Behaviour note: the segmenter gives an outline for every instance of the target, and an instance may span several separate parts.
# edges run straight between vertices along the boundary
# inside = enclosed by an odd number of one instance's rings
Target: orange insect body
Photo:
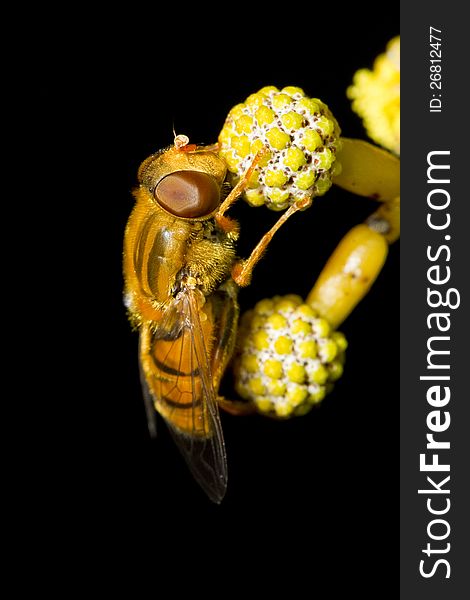
[[[136,203],[126,227],[124,246],[125,301],[131,321],[140,331],[140,368],[150,432],[155,435],[155,410],[163,417],[196,479],[213,501],[220,502],[225,494],[227,479],[226,457],[218,405],[235,414],[251,411],[241,402],[231,402],[216,396],[219,384],[234,347],[238,316],[237,285],[248,285],[252,269],[263,253],[276,230],[298,207],[292,206],[260,241],[247,261],[236,262],[235,244],[239,231],[238,224],[223,214],[244,190],[260,157],[255,158],[244,176],[224,200],[226,164],[212,149],[190,145],[186,136],[176,136],[174,146],[149,157],[139,168],[139,186],[135,192]]]

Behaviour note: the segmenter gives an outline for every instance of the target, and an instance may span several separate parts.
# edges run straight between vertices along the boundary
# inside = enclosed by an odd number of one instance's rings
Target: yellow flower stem
[[[314,286],[308,296],[306,302],[313,308],[318,311],[319,315],[329,321],[332,328],[337,328],[347,317],[362,298],[366,295],[382,268],[388,253],[388,245],[384,236],[365,224],[360,224],[351,229],[344,237],[328,260]]]
[[[400,196],[398,196],[391,201],[383,202],[378,208],[365,222],[373,229],[383,234],[388,243],[391,244],[399,238],[400,234]]]
[[[400,195],[400,161],[396,156],[374,145],[362,140],[346,138],[341,138],[342,146],[337,158],[342,167],[341,172],[333,177],[333,183],[355,194],[372,198],[381,201],[391,201]]]

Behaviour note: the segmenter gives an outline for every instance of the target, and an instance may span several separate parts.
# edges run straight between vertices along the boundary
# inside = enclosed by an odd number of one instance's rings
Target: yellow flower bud
[[[258,359],[253,355],[244,355],[242,359],[242,365],[246,370],[247,372],[251,373],[255,373],[259,370]]]
[[[269,315],[273,312],[274,304],[273,300],[269,299],[263,299],[256,304],[254,309],[257,314],[262,315]]]
[[[316,172],[312,170],[306,171],[297,175],[295,181],[296,186],[302,190],[306,190],[310,188],[314,184],[316,176]]]
[[[342,374],[346,341],[342,333],[336,332],[331,333],[328,322],[302,301],[301,297],[292,294],[287,296],[278,296],[258,302],[255,308],[242,317],[238,350],[235,360],[235,386],[240,395],[254,404],[261,413],[282,418],[306,414],[314,403],[318,403],[332,387],[334,381]]]
[[[287,175],[280,170],[268,169],[265,174],[265,185],[272,187],[280,187],[286,183],[288,179]]]
[[[294,171],[296,171],[302,166],[306,163],[306,158],[302,150],[296,146],[292,146],[286,151],[286,156],[283,162]]]
[[[269,347],[268,335],[266,331],[260,330],[254,333],[254,341],[255,347],[259,350],[265,349]]]
[[[260,412],[265,413],[269,412],[272,410],[273,406],[270,400],[262,396],[255,399],[255,403],[257,407]]]
[[[280,93],[272,97],[272,104],[275,109],[280,110],[278,109],[283,109],[290,105],[292,102],[292,98],[287,94]]]
[[[233,136],[231,140],[231,145],[240,157],[245,157],[250,153],[251,149],[251,145],[249,139],[246,135],[241,135],[239,136]]]
[[[265,388],[261,378],[254,378],[249,381],[249,387],[252,392],[257,395],[261,395],[265,393]]]
[[[265,362],[264,368],[264,373],[269,377],[275,379],[279,379],[283,373],[283,369],[282,362],[278,360],[270,359]]]
[[[302,402],[308,397],[308,393],[307,389],[303,386],[298,385],[294,385],[288,389],[287,394],[287,398],[293,406],[298,406]]]
[[[250,178],[248,189],[243,195],[253,207],[263,203],[273,210],[282,210],[300,200],[310,200],[319,195],[323,195],[330,188],[332,175],[336,162],[336,155],[341,144],[339,127],[327,106],[319,100],[306,97],[301,88],[287,85],[281,92],[273,86],[266,86],[258,92],[249,96],[245,102],[231,111],[219,136],[220,154],[227,159],[229,171],[241,178],[261,149],[269,150],[258,156],[257,175]],[[227,154],[227,148],[236,150],[235,155]],[[234,139],[247,135],[249,146],[244,139]],[[261,194],[250,193],[258,188]]]
[[[316,130],[312,129],[306,129],[303,133],[302,138],[302,142],[307,150],[313,152],[323,144],[322,138]]]
[[[298,94],[302,96],[304,96],[304,91],[300,87],[292,86],[286,86],[280,91],[291,96]]]
[[[291,112],[286,113],[281,116],[281,121],[285,128],[289,130],[292,129],[298,129],[302,126],[303,120],[303,116],[293,111],[289,111]]]
[[[282,131],[276,126],[267,132],[266,136],[272,148],[276,150],[283,150],[287,145],[290,141],[290,136],[286,133]]]
[[[308,334],[312,332],[312,328],[310,323],[299,318],[294,321],[291,327],[291,331],[293,335],[300,333],[304,334]]]
[[[317,384],[323,384],[327,381],[328,377],[328,372],[323,364],[319,363],[319,364],[307,369],[307,374],[310,381]]]
[[[300,356],[303,358],[312,358],[310,359],[316,358],[317,354],[317,344],[315,340],[307,340],[299,343]]]
[[[288,337],[284,336],[280,336],[276,341],[274,345],[274,347],[277,353],[282,355],[283,354],[288,354],[291,352],[292,348],[292,342]]]
[[[284,328],[287,326],[287,322],[285,318],[281,314],[277,313],[275,313],[268,317],[268,318],[266,322],[270,325],[275,329],[279,329]]]
[[[306,374],[304,366],[298,363],[293,363],[290,367],[287,372],[287,376],[289,380],[295,383],[303,383],[305,379]]]
[[[274,121],[275,117],[275,113],[270,109],[266,106],[260,106],[256,112],[255,115],[259,125],[265,125],[270,124]]]
[[[320,109],[320,108],[319,104],[312,99],[308,98],[302,98],[296,105],[298,110],[305,111],[311,115],[314,115],[315,113],[319,113]]]

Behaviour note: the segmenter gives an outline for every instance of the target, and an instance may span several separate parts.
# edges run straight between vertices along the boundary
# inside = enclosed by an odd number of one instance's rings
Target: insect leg
[[[249,401],[234,400],[230,400],[222,396],[217,396],[217,403],[224,411],[236,416],[244,416],[253,414],[257,412],[255,404]]]
[[[268,151],[268,150],[265,146],[259,150],[248,168],[244,174],[222,203],[219,208],[215,216],[216,221],[222,218],[224,214],[235,201],[237,200],[247,187],[250,177],[257,166],[259,162]]]
[[[236,283],[241,287],[247,286],[250,283],[253,269],[262,256],[274,235],[283,224],[296,212],[309,206],[311,202],[310,197],[292,204],[281,216],[269,231],[265,234],[247,259],[237,262],[232,269],[232,276]]]

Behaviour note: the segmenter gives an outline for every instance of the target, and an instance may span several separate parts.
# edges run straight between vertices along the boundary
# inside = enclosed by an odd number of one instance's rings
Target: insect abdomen
[[[164,338],[160,335],[153,333],[148,325],[143,325],[141,332],[141,354],[140,359],[144,372],[147,385],[154,400],[157,411],[178,430],[191,436],[206,437],[211,434],[209,423],[205,413],[207,409],[202,401],[202,384],[193,346],[190,342],[190,333],[186,328]]]

